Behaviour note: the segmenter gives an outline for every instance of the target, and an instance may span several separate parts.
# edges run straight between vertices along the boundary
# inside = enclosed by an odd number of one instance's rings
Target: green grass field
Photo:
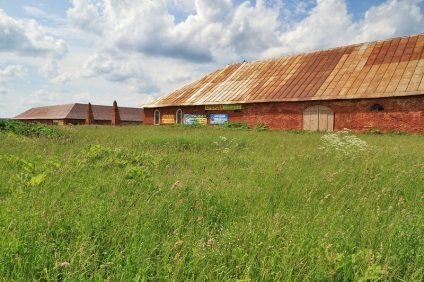
[[[27,137],[4,131],[0,132],[0,273],[2,281],[354,281],[424,281],[424,135],[362,134],[340,133],[336,134],[216,129],[217,128],[122,127],[80,126],[63,128],[64,134],[51,137]]]

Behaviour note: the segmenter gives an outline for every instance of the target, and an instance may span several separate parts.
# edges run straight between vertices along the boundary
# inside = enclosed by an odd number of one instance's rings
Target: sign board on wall
[[[207,105],[205,106],[205,110],[240,110],[242,109],[242,105],[240,104],[232,104],[228,105]]]
[[[228,114],[210,114],[210,124],[221,124],[228,123]]]
[[[185,114],[184,117],[184,124],[198,124],[205,125],[207,124],[207,120],[206,115],[201,115],[203,114],[198,115],[194,114]]]
[[[175,116],[171,114],[172,115],[162,115],[161,118],[161,124],[174,124],[175,122]]]

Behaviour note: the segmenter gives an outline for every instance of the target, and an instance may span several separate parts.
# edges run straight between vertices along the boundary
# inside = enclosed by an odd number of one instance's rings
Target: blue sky
[[[0,117],[12,117],[32,107],[79,102],[84,103],[111,105],[115,99],[122,106],[138,107],[146,103],[228,64],[249,60],[258,60],[364,42],[422,33],[424,29],[424,0],[377,0],[371,1],[349,0],[259,0],[255,1],[227,0],[157,0],[153,1],[115,0],[43,0],[39,1],[19,0],[0,0]]]

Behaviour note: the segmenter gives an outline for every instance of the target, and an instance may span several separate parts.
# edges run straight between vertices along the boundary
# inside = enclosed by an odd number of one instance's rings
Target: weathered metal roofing
[[[67,117],[75,105],[79,105],[77,104],[66,104],[64,105],[48,106],[32,108],[14,117],[14,119],[63,119],[67,118]],[[84,115],[83,119],[85,117],[85,113]],[[71,117],[69,118],[73,118],[75,117]]]
[[[62,119],[78,119],[85,120],[86,118],[87,104],[83,104],[75,103],[76,104],[57,105],[32,108],[14,117],[14,119],[23,120],[39,120]],[[141,122],[143,118],[143,108],[118,107],[121,121]],[[112,117],[112,106],[92,105],[94,120],[110,121]]]
[[[416,95],[424,94],[424,34],[381,41],[365,43],[267,60],[234,64],[224,67],[153,102],[143,106],[147,108],[182,105],[203,105],[266,102],[297,101],[389,97]]]
[[[131,121],[134,122],[142,122],[144,114],[143,113],[143,108],[142,108],[122,107],[118,106],[119,110],[119,113],[121,122]]]

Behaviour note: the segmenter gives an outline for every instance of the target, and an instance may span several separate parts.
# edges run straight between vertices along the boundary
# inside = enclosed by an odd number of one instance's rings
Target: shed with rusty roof
[[[398,38],[288,56],[267,60],[241,63],[229,65],[179,89],[144,106],[144,124],[202,123],[210,125],[228,122],[244,122],[252,126],[262,123],[272,129],[319,130],[325,131],[340,130],[347,128],[357,131],[367,130],[424,132],[424,34]]]
[[[97,124],[101,125],[120,124],[143,124],[143,108],[122,107],[118,107],[115,101],[113,106],[83,104],[79,103],[38,107],[32,108],[14,117],[13,119],[22,121],[27,123],[32,122],[36,122],[51,125],[66,125]]]

